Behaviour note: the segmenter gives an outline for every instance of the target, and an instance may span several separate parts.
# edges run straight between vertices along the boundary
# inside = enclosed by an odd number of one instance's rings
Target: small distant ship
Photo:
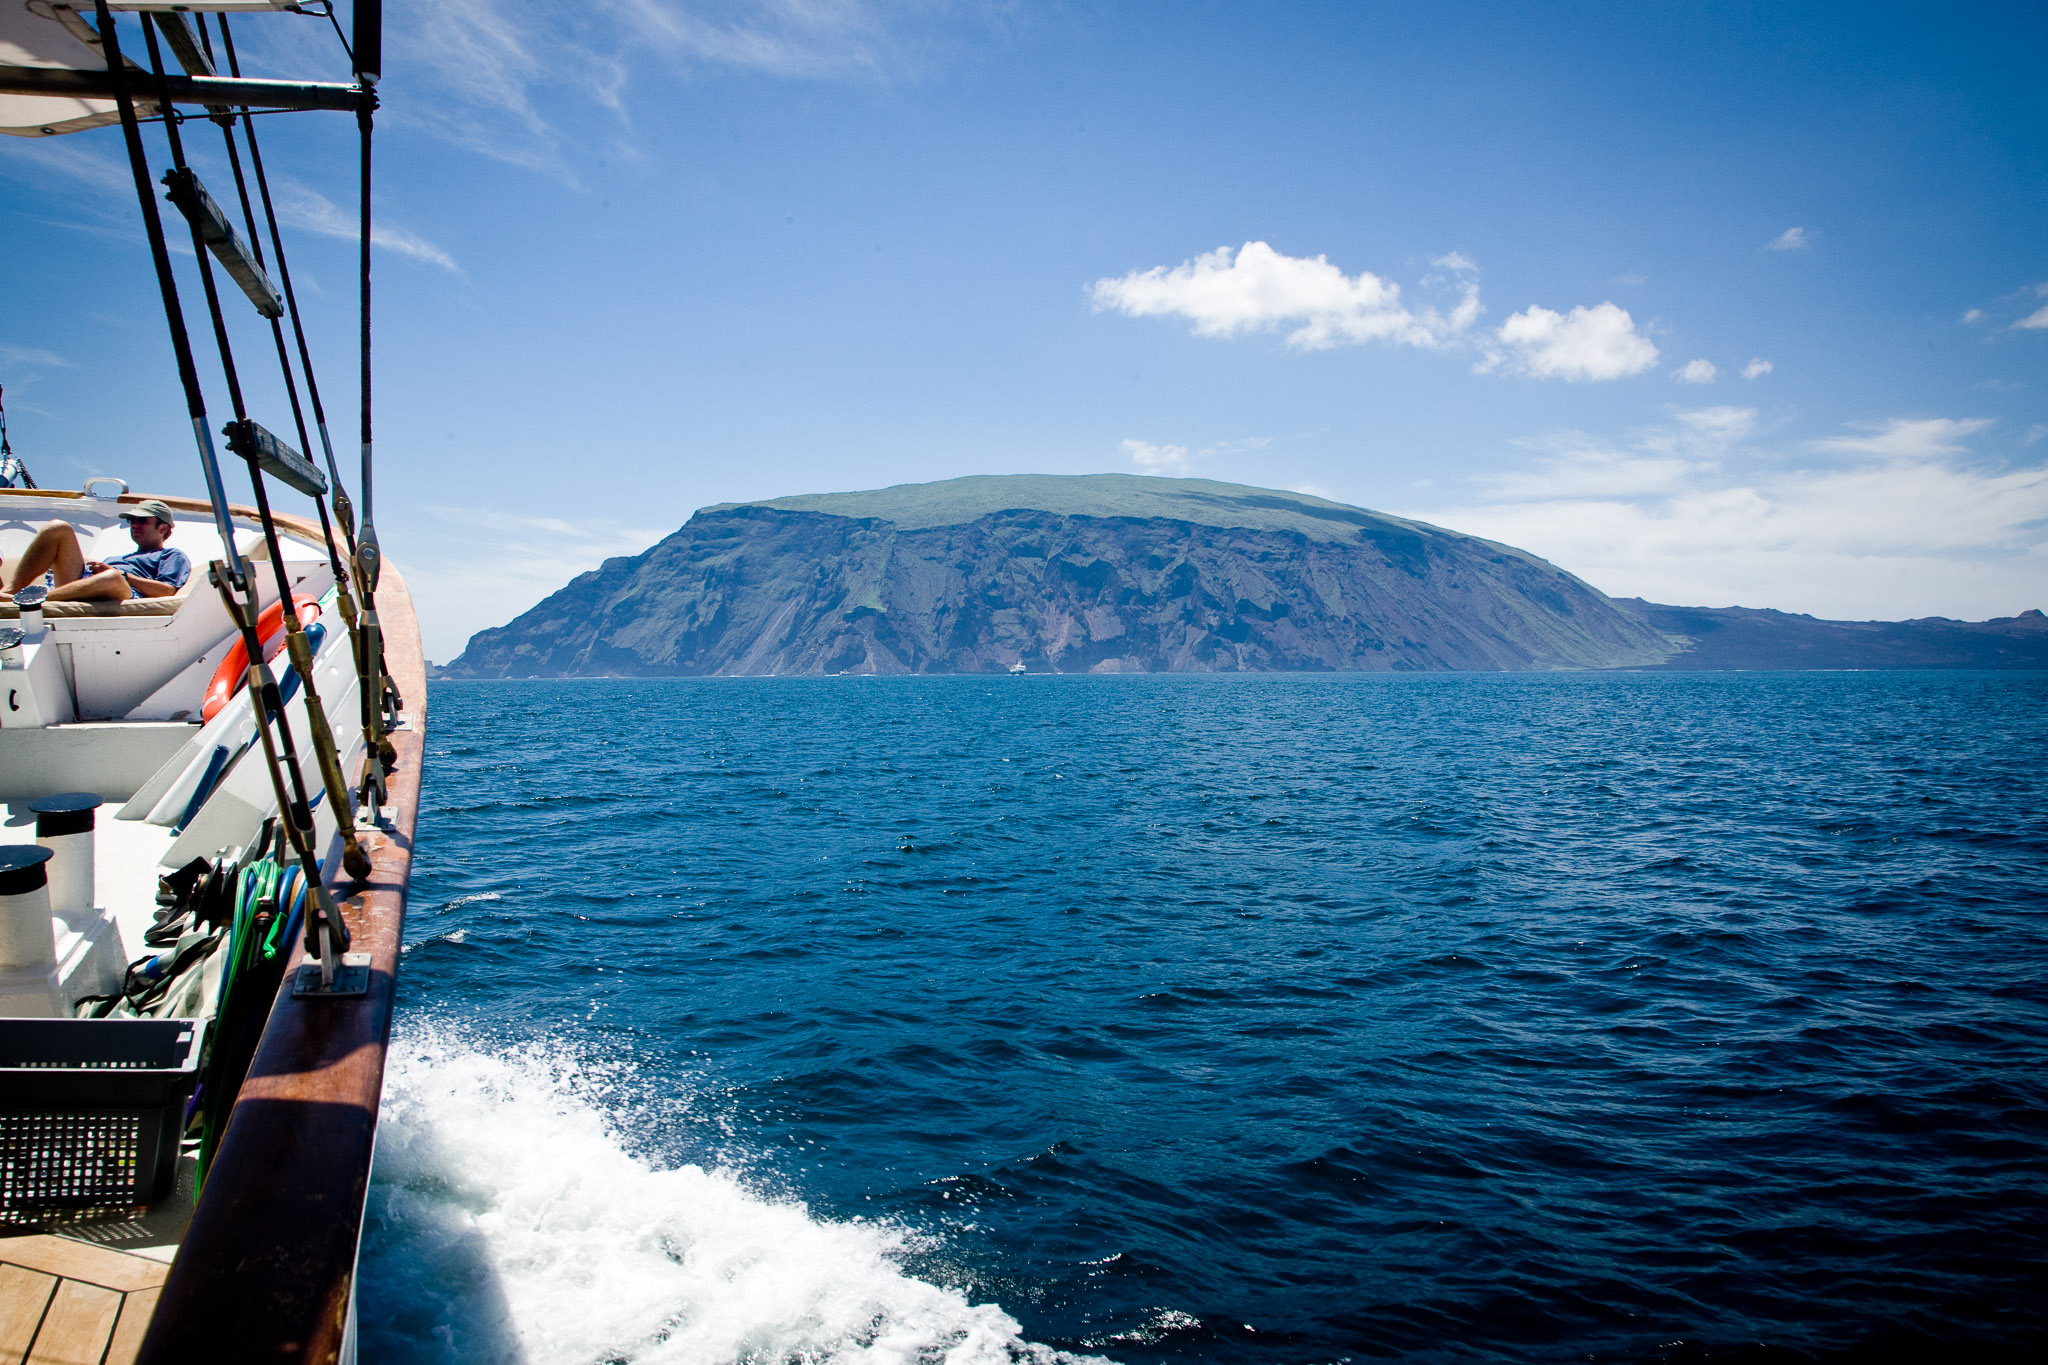
[[[1008,671],[1011,676],[1018,676],[1026,674],[1027,670],[1026,666],[1021,660],[1011,665]]]

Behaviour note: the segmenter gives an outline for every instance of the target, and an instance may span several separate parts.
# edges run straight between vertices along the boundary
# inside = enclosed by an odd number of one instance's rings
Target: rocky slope
[[[1672,669],[1880,669],[1909,668],[2048,669],[2048,618],[2039,609],[1976,623],[1936,617],[1902,621],[1835,621],[1765,609],[1677,607],[1626,598],[1614,600],[1681,644],[1681,651],[1657,667]]]
[[[1515,670],[1655,665],[1676,649],[1659,629],[1553,565],[1515,548],[1315,497],[1206,481],[1101,475],[978,477],[856,493],[811,495],[705,508],[643,555],[608,560],[504,627],[477,633],[448,675],[478,677],[992,672],[1023,662],[1031,671],[1402,670]]]

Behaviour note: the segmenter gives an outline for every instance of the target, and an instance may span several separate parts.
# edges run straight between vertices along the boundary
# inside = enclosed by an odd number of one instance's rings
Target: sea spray
[[[1023,1341],[1018,1324],[997,1306],[971,1304],[960,1292],[912,1278],[899,1265],[922,1239],[887,1222],[821,1220],[798,1201],[765,1195],[738,1172],[686,1164],[667,1169],[635,1152],[617,1101],[632,1090],[630,1067],[593,1059],[560,1042],[495,1043],[455,1025],[416,1019],[403,1027],[390,1055],[372,1188],[359,1310],[365,1358],[383,1361],[666,1362],[838,1362],[880,1365],[1066,1362],[1082,1359]]]

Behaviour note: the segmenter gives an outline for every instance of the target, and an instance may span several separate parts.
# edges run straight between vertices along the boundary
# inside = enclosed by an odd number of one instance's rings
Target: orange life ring
[[[245,684],[249,661],[244,637],[237,635],[206,688],[201,711],[202,721],[210,721]],[[259,616],[257,631],[266,662],[274,659],[285,643],[282,600],[271,604]],[[301,626],[309,625],[322,614],[317,599],[296,595],[292,601]]]

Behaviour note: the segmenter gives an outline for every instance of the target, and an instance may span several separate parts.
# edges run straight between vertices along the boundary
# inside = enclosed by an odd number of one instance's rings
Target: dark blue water
[[[757,680],[436,685],[398,1036],[363,1264],[366,1359],[965,1361],[1101,1356],[1123,1361],[2023,1359],[2048,1345],[2048,676],[1900,673]]]

